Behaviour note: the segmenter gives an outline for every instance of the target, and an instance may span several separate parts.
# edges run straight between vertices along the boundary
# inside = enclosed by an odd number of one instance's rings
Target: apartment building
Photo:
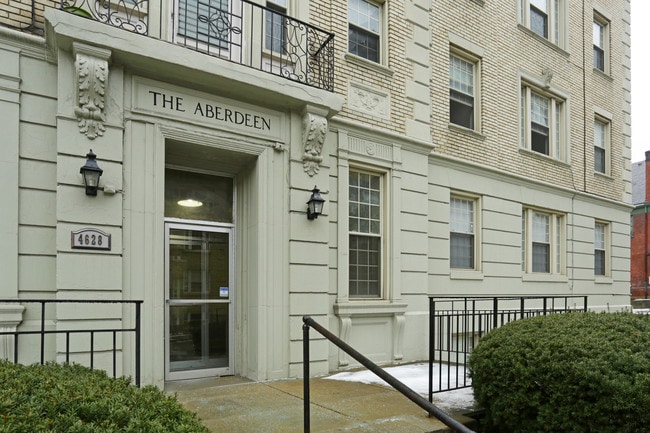
[[[30,1],[0,0],[0,109],[3,133],[0,156],[0,238],[1,252],[0,327],[10,331],[39,328],[36,305],[6,300],[141,300],[138,368],[133,366],[134,344],[129,334],[117,337],[117,373],[131,375],[141,366],[142,382],[163,386],[165,381],[233,374],[264,380],[302,376],[302,315],[309,315],[376,362],[391,363],[427,359],[429,296],[587,296],[592,310],[627,309],[630,301],[630,0],[208,0]],[[45,313],[44,328],[85,327],[92,323],[132,323],[132,316],[109,305],[57,304]],[[325,339],[313,340],[311,374],[322,374],[354,364]],[[69,346],[61,336],[42,347],[44,354],[88,361],[87,345]],[[0,335],[2,356],[33,363],[37,350],[14,345],[13,335]],[[95,365],[111,364],[107,354],[98,353]],[[112,342],[97,338],[96,345],[105,350]]]

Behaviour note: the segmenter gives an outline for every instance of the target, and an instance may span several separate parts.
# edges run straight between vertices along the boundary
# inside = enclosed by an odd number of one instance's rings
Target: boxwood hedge
[[[202,425],[195,414],[184,409],[174,397],[166,395],[156,388],[151,386],[140,388],[131,385],[128,379],[122,378],[115,379],[107,377],[105,372],[86,368],[78,365],[61,365],[53,363],[42,365],[22,366],[0,360],[0,433],[33,433],[37,432],[72,433],[208,433],[207,428]]]
[[[486,409],[486,431],[504,433],[535,433],[540,432],[569,433],[627,433],[648,431],[650,400],[650,317],[625,313],[608,314],[604,313],[583,312],[543,316],[514,322],[492,331],[481,340],[468,361],[476,402]]]

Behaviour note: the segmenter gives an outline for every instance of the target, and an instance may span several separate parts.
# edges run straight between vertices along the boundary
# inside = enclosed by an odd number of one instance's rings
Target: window
[[[563,215],[530,209],[524,209],[522,213],[522,271],[529,273],[561,274],[563,270],[563,244],[564,234],[563,227],[564,219]]]
[[[381,9],[378,4],[364,0],[348,0],[348,12],[349,30],[348,34],[349,44],[349,52],[353,54],[375,62],[380,62],[380,35]]]
[[[450,91],[450,122],[457,125],[470,129],[475,129],[476,107],[475,85],[476,81],[476,63],[468,60],[452,53],[450,56],[449,79]]]
[[[594,14],[594,25],[593,29],[594,49],[594,68],[606,73],[609,66],[608,56],[609,36],[609,22],[599,15]]]
[[[550,93],[524,84],[521,89],[521,147],[561,160],[566,160],[564,125],[565,121],[565,101]]]
[[[476,223],[476,208],[475,204],[476,200],[463,197],[451,197],[450,204],[450,268],[475,269],[476,265],[475,253],[476,249],[476,235],[475,231]]]
[[[607,241],[608,225],[604,223],[596,222],[594,230],[594,274],[597,276],[607,276],[607,260],[606,256],[607,246]]]
[[[609,136],[609,123],[599,118],[596,118],[594,122],[594,169],[596,172],[606,174],[608,170],[607,156],[608,152]]]
[[[527,27],[533,32],[557,45],[563,45],[562,39],[563,37],[564,15],[564,0],[520,0],[520,20],[521,24]]]
[[[228,0],[209,0],[205,2],[200,2],[196,0],[180,0],[178,8],[178,34],[182,37],[211,46],[221,47],[225,47],[229,45],[231,34],[231,22],[233,18],[232,13],[229,9]]]
[[[382,175],[350,169],[349,176],[349,297],[354,298],[382,298],[382,237],[383,233],[382,208]]]
[[[287,37],[286,24],[284,16],[287,14],[287,0],[268,0],[266,5],[268,9],[265,12],[265,48],[276,53],[284,53]]]

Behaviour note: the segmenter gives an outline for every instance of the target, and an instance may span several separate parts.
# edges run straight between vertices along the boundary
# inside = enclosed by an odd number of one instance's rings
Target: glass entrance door
[[[189,224],[179,224],[167,223],[166,228],[167,247],[166,252],[167,267],[166,290],[167,295],[166,304],[166,377],[171,380],[231,374],[233,346],[232,295],[232,242],[231,229],[227,227],[197,226]]]

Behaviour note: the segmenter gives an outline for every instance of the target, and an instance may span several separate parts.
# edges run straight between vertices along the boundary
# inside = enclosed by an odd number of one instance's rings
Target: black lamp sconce
[[[325,201],[320,194],[320,190],[315,186],[312,191],[311,197],[307,203],[307,218],[310,220],[316,219],[320,215],[322,214],[323,206]]]
[[[91,149],[86,155],[87,159],[85,165],[80,168],[80,173],[82,174],[84,182],[86,195],[92,196],[96,196],[97,194],[99,179],[104,171],[98,167],[96,160],[96,156]]]

